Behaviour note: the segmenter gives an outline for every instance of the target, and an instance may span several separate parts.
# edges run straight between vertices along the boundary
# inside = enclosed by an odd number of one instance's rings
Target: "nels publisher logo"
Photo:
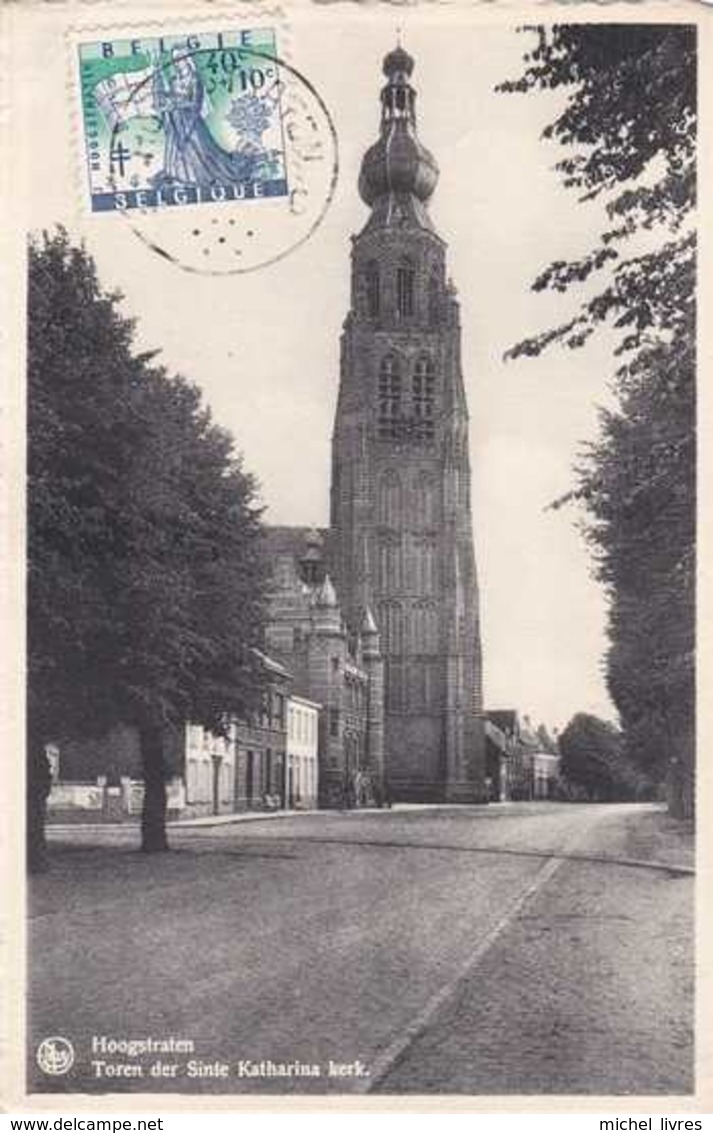
[[[74,1049],[70,1041],[60,1036],[47,1037],[39,1044],[36,1056],[37,1062],[41,1070],[48,1075],[57,1076],[66,1074],[73,1065],[75,1056]]]

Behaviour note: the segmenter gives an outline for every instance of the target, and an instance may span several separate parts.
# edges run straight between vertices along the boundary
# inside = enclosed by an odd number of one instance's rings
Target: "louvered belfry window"
[[[384,436],[390,435],[401,416],[401,400],[402,394],[401,375],[398,360],[394,355],[387,355],[381,363],[379,374],[379,420],[380,434]]]
[[[399,318],[407,318],[412,316],[414,312],[414,290],[415,274],[412,267],[407,263],[397,267],[396,280],[396,298],[397,314]]]
[[[432,359],[425,357],[420,357],[416,362],[413,375],[413,411],[414,417],[420,424],[424,435],[433,436],[435,409],[435,369]]]
[[[429,280],[428,295],[428,315],[429,325],[432,329],[438,326],[440,311],[440,295],[439,282],[437,277],[434,272]]]

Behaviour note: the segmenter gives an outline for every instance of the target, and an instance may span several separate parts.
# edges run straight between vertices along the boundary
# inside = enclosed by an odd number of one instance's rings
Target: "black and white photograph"
[[[148,1101],[157,1110],[200,1104],[426,1098],[590,1106],[614,1098],[621,1113],[695,1108],[703,1090],[695,940],[696,703],[697,233],[698,76],[709,14],[698,4],[236,3],[72,4],[59,0],[4,8],[12,80],[6,129],[12,249],[23,258],[12,306],[18,371],[5,424],[20,500],[9,523],[18,730],[15,739],[21,982],[21,1080],[11,1104]]]

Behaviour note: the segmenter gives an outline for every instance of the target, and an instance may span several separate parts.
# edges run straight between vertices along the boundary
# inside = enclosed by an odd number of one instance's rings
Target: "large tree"
[[[254,484],[234,454],[231,437],[213,424],[197,390],[182,379],[172,378],[133,348],[133,323],[121,314],[118,295],[102,290],[91,258],[62,232],[32,242],[29,251],[28,336],[28,844],[30,864],[42,862],[42,797],[47,788],[43,749],[48,740],[102,734],[118,722],[134,725],[139,731],[146,789],[143,820],[143,849],[166,848],[164,731],[191,719],[217,730],[256,701],[260,677],[255,651],[262,634],[263,586],[259,548],[261,531]]]
[[[133,502],[123,548],[112,560],[106,581],[115,597],[115,614],[119,630],[115,661],[124,677],[121,686],[122,715],[139,727],[146,789],[143,814],[144,849],[160,849],[165,847],[165,810],[164,769],[159,755],[164,729],[191,720],[217,732],[223,731],[231,716],[244,714],[256,702],[262,676],[255,651],[262,639],[265,570],[260,551],[261,532],[253,482],[233,455],[233,438],[213,424],[195,386],[147,368],[133,407],[145,430],[141,449],[135,453],[126,493]]]
[[[570,721],[559,737],[560,771],[565,787],[584,794],[590,801],[619,801],[651,796],[651,784],[626,758],[622,733],[615,725],[590,714],[578,713]]]
[[[623,723],[627,755],[650,774],[670,782],[672,810],[690,814],[693,804],[695,493],[695,233],[691,220],[696,191],[696,31],[687,25],[591,24],[527,29],[537,37],[521,78],[502,84],[503,91],[562,90],[563,109],[544,134],[565,146],[566,154],[556,165],[565,185],[578,192],[582,201],[602,200],[607,222],[595,247],[582,259],[552,262],[535,281],[532,287],[563,292],[586,285],[579,311],[558,326],[515,345],[508,356],[536,355],[555,342],[577,349],[601,326],[614,327],[619,333],[617,352],[621,361],[612,378],[615,408],[600,414],[600,437],[583,452],[572,497],[582,502],[590,515],[585,529],[610,598],[608,684]]]
[[[28,857],[31,867],[42,863],[44,845],[43,806],[48,784],[44,744],[61,736],[102,734],[114,721],[111,674],[115,637],[112,603],[104,585],[104,572],[122,536],[122,499],[135,441],[129,391],[138,371],[130,351],[132,326],[117,310],[117,297],[101,293],[93,263],[61,233],[30,244],[28,281],[27,514],[27,809]]]

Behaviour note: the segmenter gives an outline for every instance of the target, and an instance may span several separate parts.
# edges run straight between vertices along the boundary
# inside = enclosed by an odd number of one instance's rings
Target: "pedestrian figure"
[[[392,805],[389,782],[386,776],[383,781],[383,804],[387,809],[391,809]]]
[[[353,780],[351,776],[348,775],[345,786],[345,809],[353,809],[356,804],[356,794]]]

